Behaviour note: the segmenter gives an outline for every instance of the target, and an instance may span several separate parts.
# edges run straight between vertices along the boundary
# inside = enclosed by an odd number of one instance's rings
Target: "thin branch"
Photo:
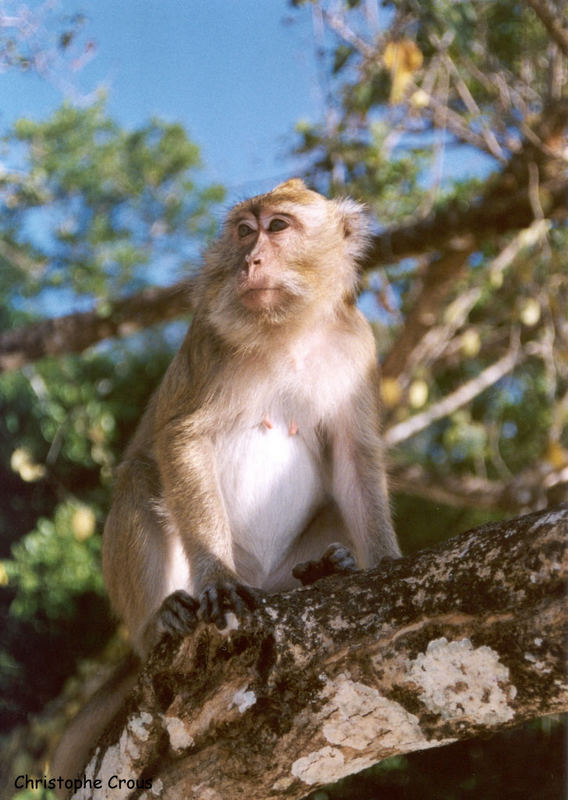
[[[488,126],[480,109],[468,88],[453,60],[447,53],[444,53],[444,58],[454,77],[455,84],[459,95],[471,114],[481,123],[482,133],[489,151],[497,160],[503,163],[506,161],[504,152],[491,128]]]
[[[337,35],[361,54],[366,59],[376,61],[378,57],[377,48],[364,40],[353,31],[346,23],[344,19],[337,14],[333,14],[322,8],[323,18],[328,25]]]
[[[516,513],[544,508],[552,503],[568,501],[568,466],[561,470],[552,470],[541,463],[532,468],[523,471],[509,480],[503,481],[490,480],[471,474],[463,476],[432,474],[418,464],[406,466],[395,466],[390,472],[391,489],[395,492],[401,492],[412,496],[421,497],[431,502],[461,508],[496,510]]]
[[[431,94],[428,97],[428,107],[433,111],[435,124],[438,117],[443,119],[445,125],[457,139],[476,148],[492,156],[501,163],[506,163],[506,159],[497,142],[497,147],[483,135],[478,134],[472,131],[461,115],[450,108],[447,104]],[[413,83],[411,88],[415,91],[419,91],[419,86]]]
[[[471,402],[473,399],[513,370],[519,361],[519,352],[517,348],[513,348],[498,361],[488,367],[473,379],[463,384],[456,390],[423,412],[415,415],[404,421],[391,427],[385,431],[384,440],[388,447],[398,444],[424,430],[435,422],[451,414]]]

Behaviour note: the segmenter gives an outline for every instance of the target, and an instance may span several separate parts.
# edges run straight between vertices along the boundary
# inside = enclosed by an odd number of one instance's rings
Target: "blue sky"
[[[293,160],[287,157],[294,123],[301,118],[315,121],[321,117],[322,105],[317,84],[310,12],[305,8],[294,13],[283,0],[61,0],[60,10],[68,14],[82,9],[89,18],[85,34],[96,41],[97,56],[72,79],[84,94],[101,84],[107,88],[109,111],[119,123],[133,128],[154,115],[182,123],[201,150],[207,179],[225,184],[230,196],[261,192],[298,169]],[[64,98],[60,90],[37,76],[10,71],[0,75],[0,128],[22,115],[44,119]],[[285,17],[294,18],[294,24],[282,24]]]
[[[318,83],[310,8],[291,9],[285,0],[59,0],[59,13],[84,12],[89,19],[83,36],[95,40],[98,52],[92,62],[72,76],[76,88],[86,96],[100,85],[107,90],[109,111],[120,124],[135,128],[153,115],[182,123],[201,151],[204,167],[204,182],[220,182],[228,188],[228,203],[244,196],[267,190],[281,180],[301,171],[301,163],[289,157],[295,123],[301,119],[320,121],[325,111]],[[64,95],[58,87],[32,74],[21,74],[12,70],[0,75],[0,130],[22,115],[43,119],[62,102]],[[445,168],[455,175],[474,174],[487,169],[477,155],[462,148],[457,160],[447,151]],[[19,8],[19,0],[8,0],[3,5],[6,11]],[[28,0],[34,8],[46,0]]]

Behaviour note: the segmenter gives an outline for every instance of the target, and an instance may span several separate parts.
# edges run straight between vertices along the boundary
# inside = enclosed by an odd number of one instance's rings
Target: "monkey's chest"
[[[234,430],[219,438],[217,445],[218,477],[235,542],[256,559],[265,578],[282,561],[290,547],[302,533],[318,509],[324,504],[325,495],[320,465],[316,456],[290,422],[269,418],[269,427],[263,424]]]

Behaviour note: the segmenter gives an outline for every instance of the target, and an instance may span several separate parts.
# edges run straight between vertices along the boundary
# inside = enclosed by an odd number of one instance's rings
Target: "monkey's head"
[[[221,235],[206,253],[201,286],[201,306],[220,336],[241,347],[256,346],[260,337],[285,325],[300,326],[337,312],[343,303],[353,303],[357,279],[357,260],[364,253],[368,240],[368,227],[362,207],[351,199],[330,200],[307,188],[301,179],[293,179],[279,185],[270,192],[239,203],[228,213]]]

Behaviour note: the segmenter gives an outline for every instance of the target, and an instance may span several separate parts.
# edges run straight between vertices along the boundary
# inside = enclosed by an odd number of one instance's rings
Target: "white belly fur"
[[[325,495],[319,466],[316,457],[299,433],[290,436],[289,423],[270,417],[271,429],[262,424],[253,427],[236,429],[220,437],[217,443],[218,475],[234,540],[259,563],[261,573],[258,584],[276,568],[323,502]]]

